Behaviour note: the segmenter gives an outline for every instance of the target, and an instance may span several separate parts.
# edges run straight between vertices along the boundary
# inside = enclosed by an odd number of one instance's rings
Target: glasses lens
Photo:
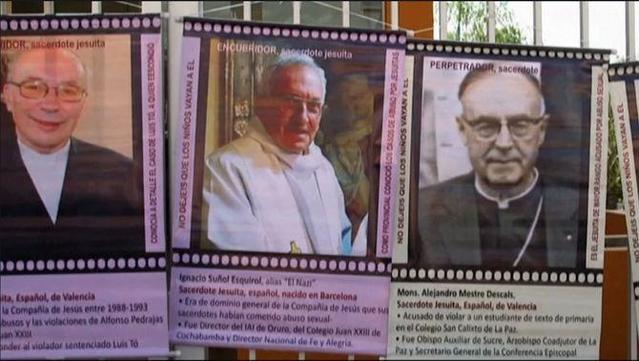
[[[516,136],[520,137],[524,136],[528,134],[530,129],[531,129],[532,123],[531,121],[527,121],[519,120],[520,121],[515,121],[509,124],[510,131]]]
[[[322,108],[322,104],[318,102],[312,101],[306,102],[308,111],[313,114],[318,114],[321,112]]]
[[[84,94],[83,89],[77,86],[69,84],[62,84],[58,86],[58,97],[61,101],[72,102],[76,102],[81,100]]]
[[[40,81],[28,81],[20,84],[20,91],[21,95],[27,98],[34,99],[38,99],[42,98],[47,95],[48,90],[48,86],[44,83]]]
[[[320,114],[323,108],[323,104],[320,102],[312,100],[308,101],[298,97],[292,96],[282,96],[278,98],[281,105],[289,110],[300,110],[304,105],[309,113],[313,115],[317,115]]]
[[[298,99],[294,97],[283,97],[282,100],[283,100],[283,104],[288,108],[292,108],[296,109],[299,107],[300,103],[299,99]]]
[[[480,121],[469,123],[469,124],[478,137],[488,140],[492,140],[497,137],[497,136],[501,130],[502,124],[498,121]],[[534,125],[538,124],[539,119],[536,120],[532,119],[516,119],[514,120],[510,120],[507,124],[508,130],[512,136],[520,138],[527,137],[531,132]]]
[[[473,127],[475,131],[480,137],[485,138],[491,138],[495,136],[499,133],[500,127],[500,123],[494,122],[477,122]]]

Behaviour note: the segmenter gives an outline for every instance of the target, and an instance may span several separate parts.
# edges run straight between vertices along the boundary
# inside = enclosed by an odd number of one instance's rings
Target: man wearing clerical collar
[[[87,70],[77,55],[69,50],[56,48],[35,48],[15,55],[10,63],[2,91],[2,99],[8,113],[4,122],[0,158],[0,255],[5,259],[33,257],[54,257],[98,255],[113,251],[143,250],[143,230],[141,223],[142,209],[132,161],[116,152],[71,137],[81,118],[88,94],[87,87]]]
[[[416,248],[418,264],[532,268],[543,267],[576,267],[577,241],[576,237],[578,190],[555,184],[541,174],[536,167],[539,149],[543,143],[551,116],[547,114],[539,80],[531,75],[519,73],[497,73],[486,67],[468,72],[459,88],[458,95],[463,111],[456,119],[458,130],[467,149],[473,172],[420,190],[418,211],[420,242]]]
[[[204,197],[209,206],[208,221],[208,239],[217,249],[265,252],[341,255],[352,255],[351,224],[345,212],[343,195],[331,164],[322,154],[314,140],[320,125],[326,94],[326,78],[323,70],[309,56],[296,54],[281,55],[264,73],[256,103],[256,119],[252,120],[245,135],[233,141],[207,157],[206,166],[211,180],[204,190]]]

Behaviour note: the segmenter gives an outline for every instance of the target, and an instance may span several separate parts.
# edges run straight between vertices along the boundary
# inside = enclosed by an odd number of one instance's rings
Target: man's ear
[[[464,145],[467,145],[467,135],[466,133],[467,127],[463,120],[461,116],[458,116],[454,119],[456,119],[457,126],[460,134],[460,136]]]
[[[12,113],[12,109],[13,101],[9,88],[9,84],[7,82],[2,88],[2,92],[0,96],[0,100],[5,104],[8,111]]]

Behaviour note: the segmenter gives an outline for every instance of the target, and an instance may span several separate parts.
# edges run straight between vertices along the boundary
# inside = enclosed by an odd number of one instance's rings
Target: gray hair
[[[313,70],[321,81],[323,90],[322,95],[322,102],[324,102],[326,95],[326,90],[327,82],[324,70],[319,66],[315,62],[311,57],[305,54],[297,53],[287,53],[285,54],[280,54],[276,60],[266,69],[262,77],[258,90],[261,95],[265,96],[269,95],[272,89],[274,75],[288,67],[295,66],[305,66]]]

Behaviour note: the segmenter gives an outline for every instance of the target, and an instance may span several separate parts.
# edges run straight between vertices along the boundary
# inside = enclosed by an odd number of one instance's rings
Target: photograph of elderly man
[[[314,141],[319,128],[325,105],[327,83],[324,70],[309,56],[300,54],[286,54],[278,57],[266,70],[262,77],[255,103],[255,118],[250,121],[245,135],[229,143],[206,157],[206,168],[211,178],[204,190],[204,197],[208,205],[208,239],[217,249],[265,252],[337,255],[351,256],[351,224],[345,212],[344,197],[333,168]]]
[[[456,118],[456,125],[472,166],[472,172],[420,189],[418,204],[418,228],[421,241],[418,245],[417,263],[421,265],[447,265],[536,268],[541,267],[575,267],[577,263],[578,190],[557,183],[540,173],[537,164],[540,146],[544,143],[549,122],[553,122],[553,116],[547,112],[538,78],[525,73],[498,73],[487,67],[479,67],[469,72],[461,82],[457,95],[463,111]]]
[[[3,131],[0,158],[0,254],[3,259],[100,255],[108,252],[144,250],[143,228],[141,223],[142,211],[134,165],[130,159],[111,150],[79,140],[72,135],[79,122],[92,122],[82,117],[87,100],[91,95],[87,87],[87,69],[76,54],[66,49],[35,48],[15,54],[9,59],[2,89],[3,115]]]

